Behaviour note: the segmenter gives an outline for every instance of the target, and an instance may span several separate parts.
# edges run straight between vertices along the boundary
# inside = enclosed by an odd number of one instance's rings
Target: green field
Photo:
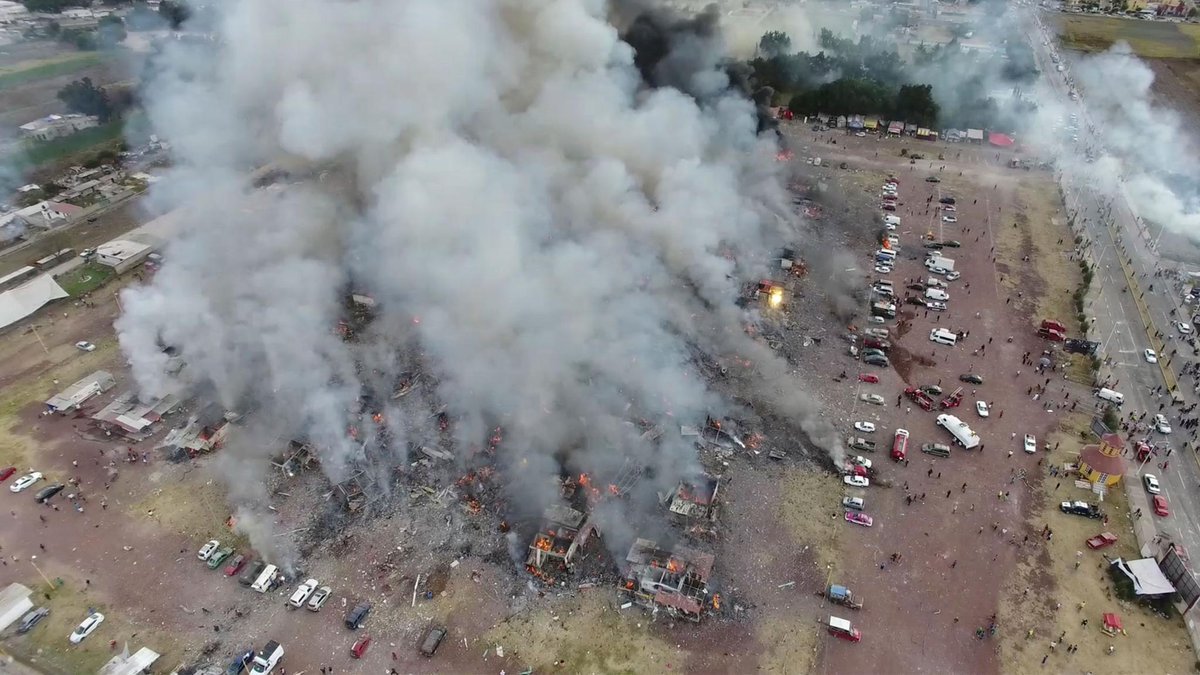
[[[77,298],[93,291],[107,283],[116,275],[113,268],[98,263],[92,262],[80,266],[64,274],[57,279],[60,286],[73,298]]]
[[[1200,58],[1200,25],[1194,24],[1069,14],[1060,14],[1057,19],[1060,37],[1065,48],[1087,52],[1104,51],[1120,40],[1128,43],[1137,55],[1146,58]]]
[[[80,52],[65,54],[59,57],[35,61],[28,61],[9,67],[0,68],[0,91],[34,81],[66,75],[100,64],[103,60],[103,56],[97,52]]]
[[[66,137],[49,141],[26,142],[23,155],[18,161],[24,165],[36,167],[45,164],[55,162],[74,155],[93,150],[101,150],[102,146],[120,141],[124,125],[121,120],[115,120],[103,125],[81,131]]]

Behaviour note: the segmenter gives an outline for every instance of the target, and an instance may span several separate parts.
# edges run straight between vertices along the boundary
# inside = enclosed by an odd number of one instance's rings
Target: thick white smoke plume
[[[739,356],[774,374],[761,387],[777,413],[833,447],[838,442],[776,357],[744,336],[742,311],[732,304],[745,281],[759,276],[791,227],[776,171],[774,138],[757,135],[756,109],[721,70],[719,32],[707,30],[708,18],[681,22],[622,2],[613,15],[604,0],[236,0],[227,4],[215,40],[169,50],[148,97],[151,119],[179,153],[173,182],[192,203],[183,235],[168,246],[167,262],[150,285],[126,291],[118,333],[141,388],[156,393],[177,385],[164,374],[166,344],[179,350],[192,382],[209,386],[228,408],[257,408],[250,420],[313,442],[332,481],[360,467],[402,465],[409,448],[436,443],[430,409],[445,404],[460,462],[484,446],[496,427],[504,430],[499,452],[513,490],[534,510],[556,498],[550,479],[564,471],[613,472],[627,460],[646,468],[658,490],[697,470],[694,449],[678,427],[738,410],[708,388],[692,362],[695,351]],[[310,173],[260,191],[246,187],[247,170],[285,157],[300,158]],[[374,297],[375,320],[349,343],[335,333],[350,290]],[[391,392],[423,368],[422,392],[396,401]],[[379,428],[356,420],[360,410],[383,415]],[[665,431],[656,441],[642,433],[645,422]],[[258,446],[235,450],[253,457],[271,451]],[[621,31],[637,36],[638,59]],[[348,426],[371,426],[353,437]]]

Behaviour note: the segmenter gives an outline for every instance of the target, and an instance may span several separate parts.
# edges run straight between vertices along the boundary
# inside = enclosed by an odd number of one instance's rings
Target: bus
[[[72,257],[74,253],[73,249],[69,248],[65,248],[44,257],[32,263],[32,267],[41,270],[46,270]]]
[[[980,442],[979,436],[966,424],[955,416],[947,414],[942,414],[937,417],[937,424],[947,430],[962,447],[969,450],[978,446]]]
[[[904,429],[897,429],[895,433],[894,440],[891,452],[891,458],[900,463],[906,459],[907,447],[909,436],[909,432]]]

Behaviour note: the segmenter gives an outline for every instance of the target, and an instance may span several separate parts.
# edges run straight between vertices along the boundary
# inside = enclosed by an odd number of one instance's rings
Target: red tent
[[[1005,134],[994,132],[989,132],[988,137],[988,141],[991,145],[999,147],[1011,147],[1014,143],[1013,138]]]
[[[1114,613],[1103,613],[1103,625],[1102,630],[1107,634],[1114,635],[1118,632],[1124,633],[1122,624],[1120,618]]]

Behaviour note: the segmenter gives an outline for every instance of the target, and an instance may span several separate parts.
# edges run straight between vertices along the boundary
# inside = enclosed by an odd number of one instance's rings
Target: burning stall
[[[130,391],[122,394],[101,410],[90,417],[98,427],[108,434],[115,433],[131,440],[143,440],[153,434],[153,426],[179,402],[171,395],[143,400],[134,392]]]
[[[719,510],[717,501],[720,485],[720,478],[704,474],[694,481],[683,480],[663,501],[674,518],[686,527],[686,531],[689,536],[698,537],[713,536]]]
[[[620,590],[638,605],[656,611],[663,610],[670,616],[698,622],[707,609],[720,610],[719,594],[710,593],[708,583],[715,561],[714,555],[683,547],[668,551],[659,548],[655,541],[640,538],[635,541],[626,558],[628,565]]]
[[[531,540],[526,561],[526,569],[536,576],[543,578],[559,573],[572,573],[580,549],[586,545],[591,536],[599,533],[597,526],[589,520],[585,522],[585,515],[577,510],[561,505],[547,507],[543,514],[544,524]]]

